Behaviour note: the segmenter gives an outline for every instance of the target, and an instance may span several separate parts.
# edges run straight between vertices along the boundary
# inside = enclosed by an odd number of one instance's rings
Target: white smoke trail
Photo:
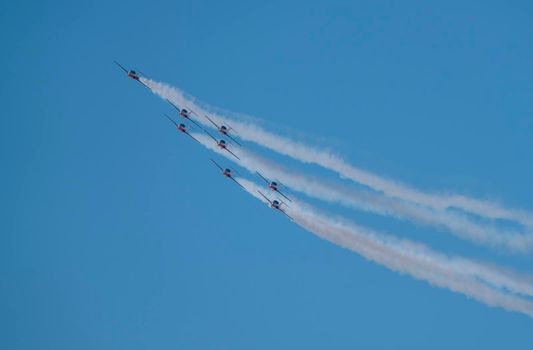
[[[300,201],[285,209],[298,225],[324,239],[355,252],[368,259],[400,273],[406,273],[417,279],[425,281],[433,285],[448,289],[465,295],[488,305],[522,313],[533,318],[533,301],[519,296],[518,294],[533,296],[533,280],[531,276],[521,276],[513,272],[509,274],[497,269],[492,269],[486,265],[465,259],[450,257],[436,252],[423,245],[399,239],[372,231],[340,219],[334,219],[321,213]],[[266,203],[257,191],[261,189],[254,183],[242,178],[237,179],[251,195]]]
[[[426,193],[395,181],[381,177],[351,165],[336,155],[326,151],[268,132],[254,123],[238,121],[227,116],[209,112],[209,107],[195,102],[195,99],[178,89],[163,83],[147,79],[142,81],[150,87],[152,91],[164,99],[168,99],[174,103],[194,110],[199,114],[209,114],[216,122],[221,124],[229,122],[233,127],[239,131],[239,136],[244,140],[254,142],[264,147],[306,163],[318,165],[336,172],[343,178],[352,180],[393,197],[418,204],[427,206],[435,210],[444,211],[451,208],[456,208],[490,219],[504,219],[514,221],[533,229],[533,214],[522,210],[505,208],[498,204],[489,201],[481,200],[460,195],[454,195]],[[208,121],[202,118],[198,118],[199,122],[209,126]]]
[[[437,212],[429,208],[419,206],[411,203],[401,202],[394,198],[388,198],[372,193],[330,183],[326,181],[286,170],[274,162],[265,159],[249,151],[237,147],[232,151],[238,154],[240,160],[236,160],[232,155],[224,151],[220,153],[252,173],[258,171],[269,178],[282,180],[284,184],[293,189],[314,198],[342,204],[350,207],[385,215],[390,215],[399,219],[410,219],[417,223],[445,228],[458,237],[494,247],[501,246],[516,252],[524,252],[533,248],[533,235],[524,235],[514,231],[502,231],[490,226],[475,223],[458,213]],[[194,133],[194,137],[200,141],[205,147],[214,151],[219,151],[212,139],[202,134]]]
[[[464,294],[490,306],[500,307],[512,311],[521,312],[533,318],[533,301],[526,296],[533,296],[533,280],[531,276],[521,275],[515,272],[456,257],[449,257],[431,250],[423,245],[381,234],[342,220],[327,216],[301,202],[293,203],[287,210],[297,224],[323,238],[358,253],[364,257],[398,272],[408,274],[415,278],[426,281],[431,284]],[[243,150],[234,150],[241,158],[240,164],[252,171],[259,165],[264,167],[259,158],[255,158]],[[218,149],[212,141],[203,135],[195,135],[206,146],[233,160],[225,151]],[[238,179],[248,192],[262,200],[257,193],[258,187],[253,183],[244,179]],[[298,178],[291,178],[296,183],[298,187]],[[325,187],[321,191],[328,191],[332,188]],[[338,201],[347,199],[338,199],[338,193],[334,193]],[[325,197],[331,194],[323,193]]]
[[[395,271],[409,274],[415,278],[427,281],[431,284],[464,294],[488,305],[500,307],[513,311],[521,312],[533,317],[533,302],[517,295],[533,296],[533,277],[521,275],[513,271],[496,266],[491,266],[456,257],[451,258],[433,251],[423,245],[377,233],[340,219],[333,219],[316,211],[300,201],[291,203],[291,207],[286,209],[299,225],[325,239],[356,252],[368,259],[383,265]],[[202,134],[191,134],[209,149],[225,156],[232,161],[236,160],[233,156],[217,147],[213,140]],[[238,179],[248,192],[264,202],[257,192],[261,187],[243,178]],[[233,150],[239,157],[243,157],[244,150]],[[244,161],[238,161],[241,165]]]
[[[405,240],[401,241],[390,237],[386,239],[391,242],[400,242],[404,249],[412,252],[416,251],[418,256],[429,256],[438,257],[439,259],[433,258],[433,265],[437,260],[441,269],[446,269],[462,276],[468,276],[470,278],[483,280],[488,285],[510,291],[519,294],[533,296],[533,277],[529,276],[523,276],[497,266],[492,266],[476,263],[469,260],[457,257],[452,259],[446,258],[442,255],[438,255],[422,245],[413,243]],[[223,150],[219,149],[213,141],[205,135],[199,134],[193,134],[205,147],[222,155],[246,168],[246,161],[247,157],[244,150],[233,150],[241,159],[240,161],[235,159],[232,155]],[[241,178],[238,180],[253,195],[262,200],[257,191],[264,188],[257,187],[253,182]],[[298,203],[291,203],[290,212],[292,216],[295,212],[295,208],[306,208],[300,204],[299,200]],[[312,212],[310,217],[321,217],[316,212]],[[351,225],[360,231],[371,232],[365,229]],[[372,236],[380,236],[373,233]],[[310,212],[309,208],[306,212]]]

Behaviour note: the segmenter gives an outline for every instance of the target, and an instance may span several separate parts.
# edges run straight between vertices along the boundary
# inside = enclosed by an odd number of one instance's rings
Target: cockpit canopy
[[[277,186],[277,183],[274,181],[272,181],[271,184],[274,188],[275,187]]]

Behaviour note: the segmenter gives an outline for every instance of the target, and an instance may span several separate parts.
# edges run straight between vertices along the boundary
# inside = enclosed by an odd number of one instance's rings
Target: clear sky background
[[[317,1],[185,1],[113,3],[109,1],[25,1],[0,4],[1,119],[0,284],[0,349],[359,349],[532,349],[533,318],[489,307],[459,295],[395,273],[318,238],[284,219],[218,175],[208,159],[211,154],[173,130],[160,114],[172,111],[164,102],[125,77],[113,63],[114,59],[182,88],[214,106],[261,117],[268,127],[331,147],[357,165],[427,190],[448,190],[497,200],[509,206],[533,210],[533,44],[533,4],[528,1]],[[352,220],[399,236],[420,240],[441,251],[502,263],[533,273],[533,257],[489,251],[437,231],[371,215],[346,211]],[[321,169],[308,169],[333,177]]]

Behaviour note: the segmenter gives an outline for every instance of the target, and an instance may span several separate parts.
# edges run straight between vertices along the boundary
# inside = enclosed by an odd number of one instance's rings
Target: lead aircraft
[[[126,73],[128,77],[138,82],[147,88],[149,88],[145,83],[141,81],[141,76],[134,70],[128,70],[121,65],[121,64],[116,61],[114,61],[115,64]]]

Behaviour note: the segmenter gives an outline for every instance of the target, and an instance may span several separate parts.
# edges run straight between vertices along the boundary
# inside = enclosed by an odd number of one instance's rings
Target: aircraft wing
[[[206,115],[204,115],[215,127],[215,128],[219,129],[219,126],[210,118]]]
[[[149,89],[150,91],[151,89],[151,88],[139,79],[140,80],[136,80],[145,87]]]
[[[232,136],[228,134],[229,135],[225,135],[238,145],[241,146],[241,144],[232,137]]]
[[[240,158],[227,148],[224,148],[225,150],[231,154],[236,158],[239,160],[240,160]]]
[[[199,143],[201,142],[198,140],[188,132],[186,131],[183,132],[186,134],[194,140]]]
[[[258,172],[256,171],[257,174],[268,184],[270,184],[269,180],[268,180],[262,175]]]
[[[293,201],[280,191],[278,190],[275,191],[278,193],[286,199],[291,202]]]
[[[191,118],[186,118],[193,123],[198,127],[204,131],[206,130],[198,123]]]
[[[113,62],[127,74],[128,72],[128,70],[124,68],[121,64],[116,61]]]
[[[168,103],[174,107],[178,112],[179,114],[181,111],[181,109],[169,100],[167,99],[165,99]]]
[[[218,144],[218,140],[214,137],[206,130],[203,128],[201,128],[210,138],[214,140],[214,142]]]
[[[210,158],[210,159],[215,165],[216,166],[223,172],[224,172],[224,170],[217,162]]]
[[[268,203],[272,204],[271,200],[267,197],[260,191],[257,191],[264,199],[268,201]]]
[[[244,186],[238,182],[235,178],[231,177],[230,177],[232,180],[242,188],[245,190],[246,190]]]
[[[279,209],[280,213],[281,212],[286,216],[292,221],[294,221],[294,219],[283,210]]]
[[[233,130],[234,133],[238,135],[238,133],[234,130],[236,129],[232,128],[226,121],[227,128],[228,126],[228,131]]]
[[[163,115],[170,121],[177,127],[178,127],[178,123],[171,118],[166,114]]]

